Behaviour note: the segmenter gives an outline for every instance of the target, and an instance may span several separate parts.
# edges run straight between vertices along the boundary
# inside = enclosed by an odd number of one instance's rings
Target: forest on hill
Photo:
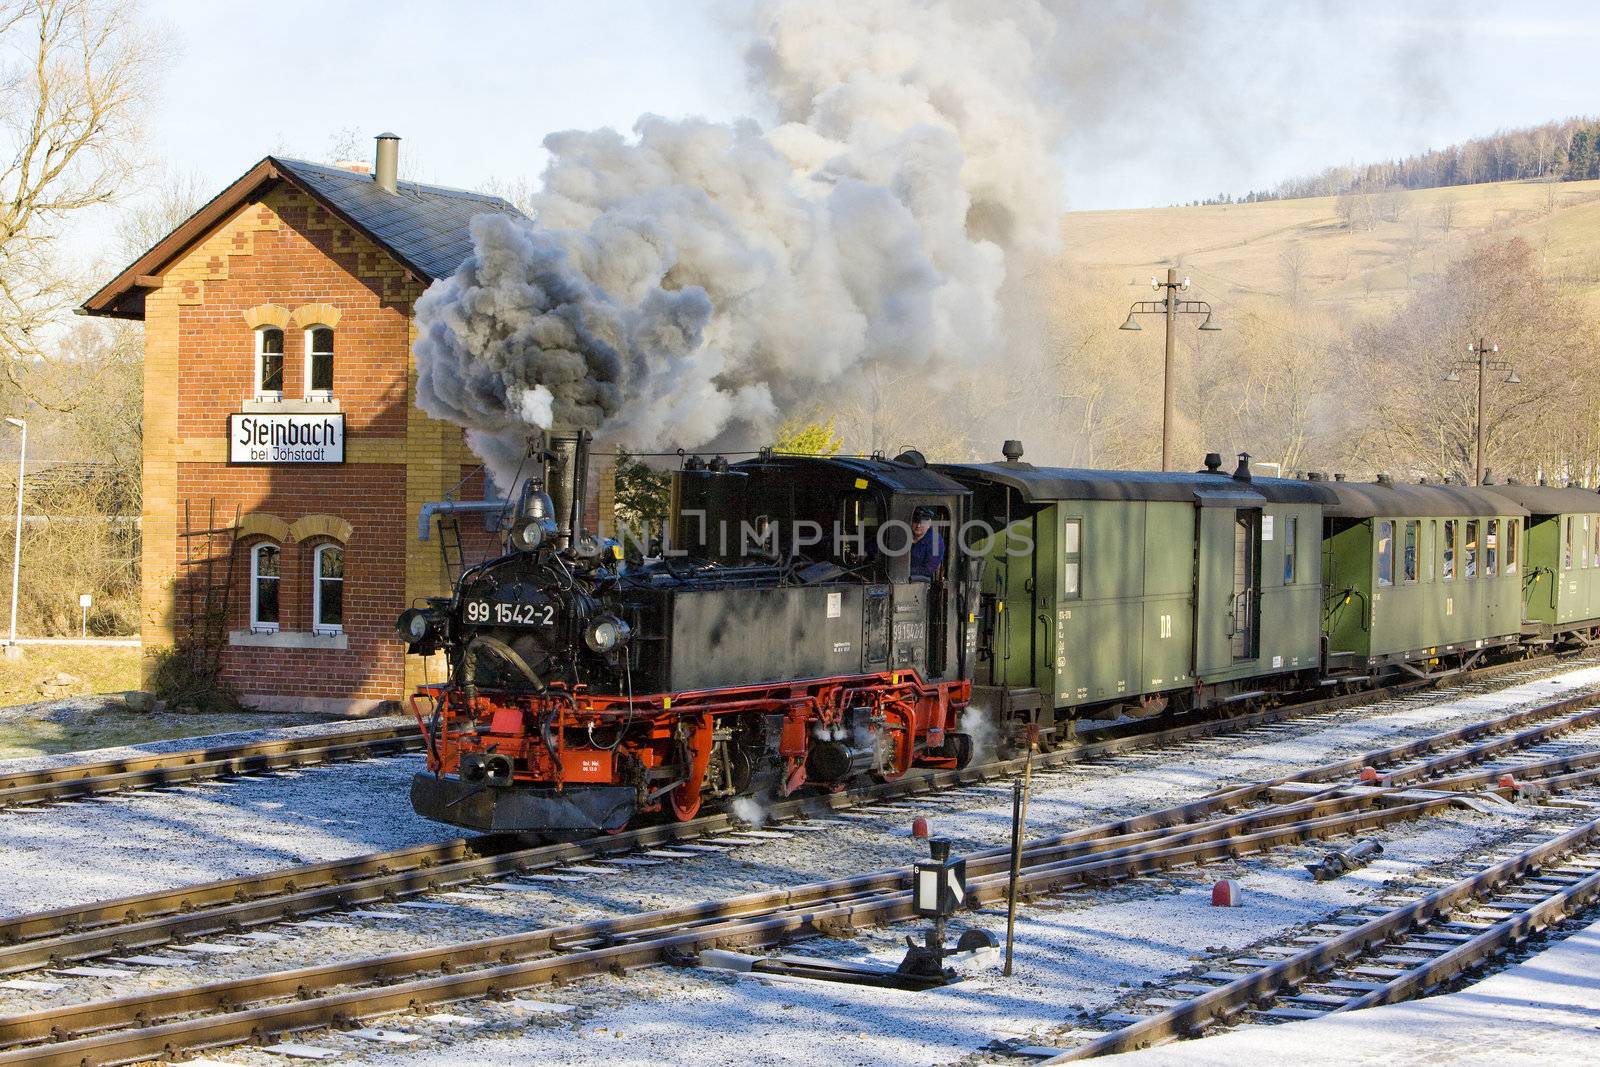
[[[1502,131],[1398,159],[1358,165],[1331,166],[1314,175],[1288,179],[1269,189],[1249,192],[1241,197],[1226,194],[1194,204],[1248,203],[1295,198],[1372,194],[1387,190],[1413,190],[1534,179],[1573,181],[1600,179],[1600,118],[1571,117],[1539,125]]]

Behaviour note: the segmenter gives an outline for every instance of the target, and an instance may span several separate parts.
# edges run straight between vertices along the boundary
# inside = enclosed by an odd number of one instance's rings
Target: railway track
[[[202,780],[270,772],[305,766],[421,751],[423,742],[416,725],[389,725],[380,727],[146,755],[0,775],[0,808],[65,801],[124,791],[160,789]]]
[[[1318,925],[1323,935],[1295,937],[1296,944],[1256,950],[1272,959],[1245,957],[1168,988],[1185,998],[1154,997],[1145,1003],[1160,1010],[1043,1062],[1059,1064],[1130,1051],[1236,1024],[1303,1020],[1423,996],[1494,960],[1543,931],[1600,901],[1600,819],[1592,819],[1418,898],[1403,901],[1374,915],[1345,916]]]
[[[743,822],[731,814],[719,813],[682,823],[661,824],[576,843],[523,847],[509,837],[464,838],[1,919],[0,974],[11,974],[47,966],[64,967],[108,956],[136,953],[170,943],[253,930],[278,922],[323,918],[340,911],[375,906],[521,874],[559,871],[562,866],[611,859],[740,832]],[[1434,763],[1417,762],[1418,755],[1500,734],[1499,739],[1469,746],[1455,759],[1461,764],[1529,746],[1600,720],[1599,696],[1575,696],[1341,760],[1279,778],[1224,790],[1209,798],[1122,822],[1150,832],[1254,803],[1274,790],[1316,796],[1321,783],[1371,767],[1386,767],[1389,784],[1417,781]],[[987,782],[1020,772],[1023,760],[1014,759],[953,771],[933,772],[829,795],[772,802],[766,813],[775,824]],[[1124,736],[1033,757],[1038,773],[1205,738],[1234,735],[1278,721],[1280,708],[1240,718],[1188,724],[1159,732]]]
[[[204,780],[273,772],[299,767],[423,751],[423,740],[416,725],[404,724],[326,734],[178,751],[10,773],[0,772],[0,813],[8,808],[61,802],[126,791],[154,791]],[[1236,717],[1227,721],[1271,722],[1384,699],[1425,689],[1442,681],[1455,684],[1486,680],[1512,673],[1558,664],[1582,653],[1558,653],[1500,663],[1436,679],[1410,680],[1379,688],[1365,688]],[[1155,736],[1158,746],[1171,729],[1151,735],[1145,725],[1136,721],[1092,730],[1091,747],[1132,737]],[[1214,727],[1217,722],[1199,717],[1183,726]]]
[[[908,872],[893,870],[706,903],[221,982],[36,1011],[0,1020],[0,1064],[115,1063],[245,1041],[266,1042],[286,1033],[353,1022],[474,997],[492,996],[606,971],[618,972],[649,964],[689,962],[702,949],[773,945],[797,936],[843,934],[856,927],[901,921],[912,916]],[[1036,841],[1026,850],[1021,883],[1025,892],[1039,893],[1072,886],[1109,884],[1154,872],[1224,860],[1335,835],[1356,833],[1442,811],[1462,801],[1459,793],[1437,787],[1418,789],[1413,784],[1596,725],[1598,697],[1586,696],[1502,716],[1478,729],[1457,729],[1383,750],[1278,779],[1239,786],[1196,802]],[[1004,848],[968,854],[968,898],[975,906],[1002,899],[1010,873]],[[1314,794],[1243,813],[1232,810],[1246,801],[1263,801],[1289,781],[1328,782],[1385,759],[1394,766],[1388,782],[1365,785],[1340,780]],[[1520,773],[1553,793],[1590,787],[1600,779],[1596,766],[1543,777],[1525,761]],[[1513,797],[1520,786],[1497,782],[1488,792]],[[1477,740],[1497,730],[1515,732],[1486,743]],[[1593,821],[1584,840],[1600,836],[1600,820]],[[1522,729],[1542,714],[1556,720]],[[1468,750],[1436,750],[1473,741]]]

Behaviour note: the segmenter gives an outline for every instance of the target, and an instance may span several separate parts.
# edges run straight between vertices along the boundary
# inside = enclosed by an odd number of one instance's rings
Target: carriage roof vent
[[[1019,462],[1024,453],[1023,446],[1020,440],[1014,439],[1008,439],[1003,442],[1002,452],[1005,462],[1015,464]]]
[[[1387,473],[1379,473],[1376,477],[1376,483],[1382,485],[1389,486],[1393,486],[1393,479],[1391,475]]]
[[[1333,474],[1333,479],[1338,482],[1341,482],[1345,481],[1345,475],[1341,472]]]
[[[1238,464],[1232,475],[1234,479],[1247,482],[1251,481],[1252,477],[1250,467],[1250,456],[1248,452],[1242,452],[1238,454]]]
[[[1221,474],[1222,458],[1221,453],[1213,452],[1207,452],[1204,458],[1204,472],[1208,473],[1217,474]]]

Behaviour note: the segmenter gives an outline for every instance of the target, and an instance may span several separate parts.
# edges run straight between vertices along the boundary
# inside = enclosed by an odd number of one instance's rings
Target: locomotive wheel
[[[677,821],[684,822],[691,820],[697,816],[701,807],[702,799],[699,783],[686,782],[674,789],[668,796],[670,810]]]

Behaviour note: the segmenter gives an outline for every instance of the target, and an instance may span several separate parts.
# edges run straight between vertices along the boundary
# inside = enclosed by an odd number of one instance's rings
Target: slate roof
[[[471,251],[469,221],[478,214],[493,213],[522,216],[512,204],[498,197],[402,180],[392,195],[378,187],[372,176],[305,161],[268,155],[86,300],[80,313],[142,320],[145,293],[161,284],[160,275],[178,256],[207,234],[241,204],[272,183],[285,182],[305,192],[384,249],[420,280],[431,281],[451,275]]]
[[[500,197],[400,180],[395,194],[384,192],[369,175],[296,159],[268,157],[299,184],[418,272],[433,280],[451,275],[472,250],[468,224],[473,216],[489,213],[523,216],[514,206]]]

